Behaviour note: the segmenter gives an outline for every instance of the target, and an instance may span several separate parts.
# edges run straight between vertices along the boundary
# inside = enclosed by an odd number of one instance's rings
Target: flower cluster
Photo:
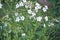
[[[41,21],[43,17],[39,16],[37,17],[35,17],[37,12],[38,12],[39,9],[42,9],[43,12],[46,12],[48,10],[48,6],[46,4],[43,8],[37,1],[34,6],[33,5],[32,2],[24,0],[22,0],[22,1],[16,4],[16,8],[18,8],[24,6],[26,6],[24,7],[28,9],[27,12],[27,13],[31,15],[32,16],[29,16],[30,19],[33,18],[37,20],[37,21]],[[16,21],[24,20],[26,18],[23,16],[21,17],[16,17]],[[48,16],[45,16],[45,21],[48,21]],[[18,16],[18,13],[15,13],[15,16]],[[32,11],[33,6],[34,7],[34,9]]]

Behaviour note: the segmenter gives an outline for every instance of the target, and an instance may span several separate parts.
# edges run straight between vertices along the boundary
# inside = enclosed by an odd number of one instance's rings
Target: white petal
[[[18,17],[17,16],[15,21],[18,22],[20,21],[20,18]]]
[[[20,8],[22,6],[24,6],[23,2],[20,2],[19,4]]]
[[[40,6],[40,4],[38,3],[34,4],[37,6]]]
[[[30,8],[28,11],[29,14],[32,14],[32,10]]]
[[[24,0],[23,0],[24,3],[28,1]]]
[[[36,7],[35,6],[35,11],[38,12],[38,8]]]
[[[22,36],[25,36],[27,34],[23,33],[22,32]]]
[[[45,16],[45,21],[48,21],[48,16]]]
[[[18,16],[18,13],[16,11],[15,16]]]
[[[45,27],[46,27],[46,24],[42,25]]]
[[[36,14],[37,13],[32,12],[32,13],[33,18]]]
[[[45,5],[45,8],[48,9],[48,7],[49,6]]]
[[[16,7],[17,8],[19,8],[19,4],[17,2]]]

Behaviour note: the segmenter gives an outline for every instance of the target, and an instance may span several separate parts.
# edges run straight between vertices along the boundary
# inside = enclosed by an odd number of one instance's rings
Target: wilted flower
[[[45,21],[48,21],[48,16],[45,16]]]
[[[41,21],[42,19],[42,17],[40,16],[36,18],[38,20],[36,21]]]
[[[1,9],[3,5],[0,3],[0,7]]]

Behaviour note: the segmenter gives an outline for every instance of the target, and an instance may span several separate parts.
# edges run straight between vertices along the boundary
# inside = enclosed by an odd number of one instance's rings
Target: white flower
[[[43,6],[43,10],[42,8],[43,12],[46,12],[48,8],[48,6],[46,4],[44,8]]]
[[[18,3],[16,4],[16,8],[19,8],[20,7]]]
[[[24,3],[28,1],[24,0],[23,0]]]
[[[37,13],[32,12],[32,16],[33,18],[36,14]]]
[[[48,10],[44,7],[42,8],[43,12],[46,12]]]
[[[36,7],[35,6],[35,11],[38,12],[38,8]]]
[[[46,27],[46,24],[42,25],[45,27]]]
[[[41,9],[42,6],[34,6],[36,7],[34,8]]]
[[[17,16],[15,21],[18,22],[20,21],[20,18],[18,17]]]
[[[41,21],[42,20],[42,16],[41,18],[40,16],[36,18],[38,20],[36,21]]]
[[[28,8],[30,6],[26,5],[25,4],[25,8]]]
[[[24,33],[22,33],[22,37],[23,37],[27,34]]]
[[[18,13],[16,11],[15,16],[18,16]]]
[[[32,10],[30,8],[28,11],[29,14],[32,14]]]
[[[20,17],[22,21],[26,18],[23,16]]]
[[[41,9],[42,6],[38,3],[34,4],[37,6],[34,6],[38,9]]]
[[[41,9],[41,6],[37,6],[38,9]]]
[[[48,16],[45,16],[45,21],[48,21]]]
[[[35,6],[35,10],[37,13],[39,8],[40,9],[43,7],[38,3],[34,4],[37,6]]]
[[[25,3],[21,2],[19,4],[20,8],[22,6],[24,6],[24,4]]]
[[[48,7],[49,6],[45,5],[45,8],[48,9]]]
[[[37,6],[40,6],[40,4],[38,3],[34,4]]]
[[[1,9],[3,5],[0,3],[0,7]]]

